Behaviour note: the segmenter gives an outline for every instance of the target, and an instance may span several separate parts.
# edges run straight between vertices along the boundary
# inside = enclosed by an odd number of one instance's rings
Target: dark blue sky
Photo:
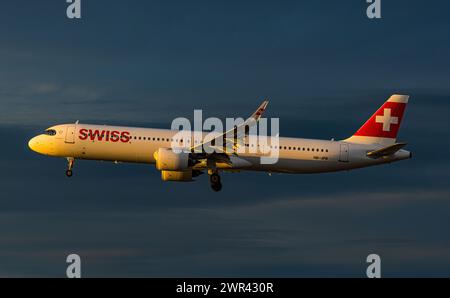
[[[365,15],[365,1],[180,1],[82,1],[82,20],[68,20],[65,16],[66,1],[0,1],[0,136],[3,141],[0,158],[0,276],[65,276],[65,255],[79,252],[83,261],[83,275],[91,276],[365,276],[365,256],[371,253],[381,254],[384,276],[450,276],[450,244],[448,215],[450,211],[449,165],[450,65],[450,6],[447,1],[382,1],[382,20],[369,20]],[[281,118],[281,134],[299,137],[344,138],[353,133],[388,96],[398,92],[410,94],[411,98],[399,139],[408,142],[415,159],[395,164],[349,172],[318,175],[267,175],[260,173],[224,174],[224,192],[211,193],[206,176],[191,184],[164,184],[152,165],[116,165],[98,162],[77,162],[73,179],[64,177],[65,161],[38,156],[25,147],[28,139],[50,125],[78,120],[84,122],[169,127],[172,119],[179,116],[192,116],[194,108],[202,108],[207,116],[248,116],[265,96],[271,99],[268,116]]]

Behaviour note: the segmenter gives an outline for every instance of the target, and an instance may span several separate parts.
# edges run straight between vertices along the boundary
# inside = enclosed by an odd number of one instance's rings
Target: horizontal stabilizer
[[[372,151],[367,153],[367,156],[373,158],[378,158],[386,156],[389,156],[394,154],[408,144],[404,143],[397,143],[393,145],[392,145],[376,150]]]

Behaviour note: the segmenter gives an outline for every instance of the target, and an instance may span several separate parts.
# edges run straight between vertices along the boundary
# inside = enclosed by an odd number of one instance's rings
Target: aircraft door
[[[65,142],[68,143],[72,144],[75,143],[75,134],[76,126],[74,125],[69,125],[68,127],[67,125],[66,131]]]
[[[349,160],[349,145],[347,144],[341,144],[340,147],[340,154],[339,161],[342,162],[348,162]]]

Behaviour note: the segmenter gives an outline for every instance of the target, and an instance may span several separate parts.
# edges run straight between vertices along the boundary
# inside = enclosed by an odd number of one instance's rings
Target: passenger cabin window
[[[48,130],[47,130],[43,133],[46,135],[52,136],[56,135],[56,130],[50,129]]]

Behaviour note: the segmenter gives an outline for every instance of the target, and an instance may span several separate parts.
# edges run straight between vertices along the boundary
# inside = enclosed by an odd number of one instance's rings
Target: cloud
[[[442,276],[449,273],[440,267],[450,254],[450,239],[445,235],[429,231],[446,230],[449,191],[431,192],[400,191],[398,192],[347,193],[319,196],[277,196],[262,202],[255,198],[251,203],[214,206],[199,206],[193,195],[184,196],[192,205],[170,207],[151,204],[143,205],[138,208],[127,208],[127,201],[115,202],[101,211],[87,206],[80,209],[72,209],[72,204],[66,199],[66,211],[37,212],[30,211],[0,216],[0,220],[16,227],[13,233],[4,229],[0,258],[45,259],[40,266],[55,267],[68,252],[76,252],[85,257],[88,268],[84,273],[88,276],[180,276],[250,276],[363,276],[365,269],[365,258],[369,253],[378,252],[382,257],[386,275],[407,274],[415,276],[434,274]],[[22,268],[24,275],[40,275],[39,268]],[[39,237],[23,237],[27,232],[38,233]],[[33,222],[33,229],[28,231],[26,222]],[[409,268],[407,273],[400,268]],[[37,213],[31,217],[29,212]],[[443,212],[436,211],[438,206]]]

